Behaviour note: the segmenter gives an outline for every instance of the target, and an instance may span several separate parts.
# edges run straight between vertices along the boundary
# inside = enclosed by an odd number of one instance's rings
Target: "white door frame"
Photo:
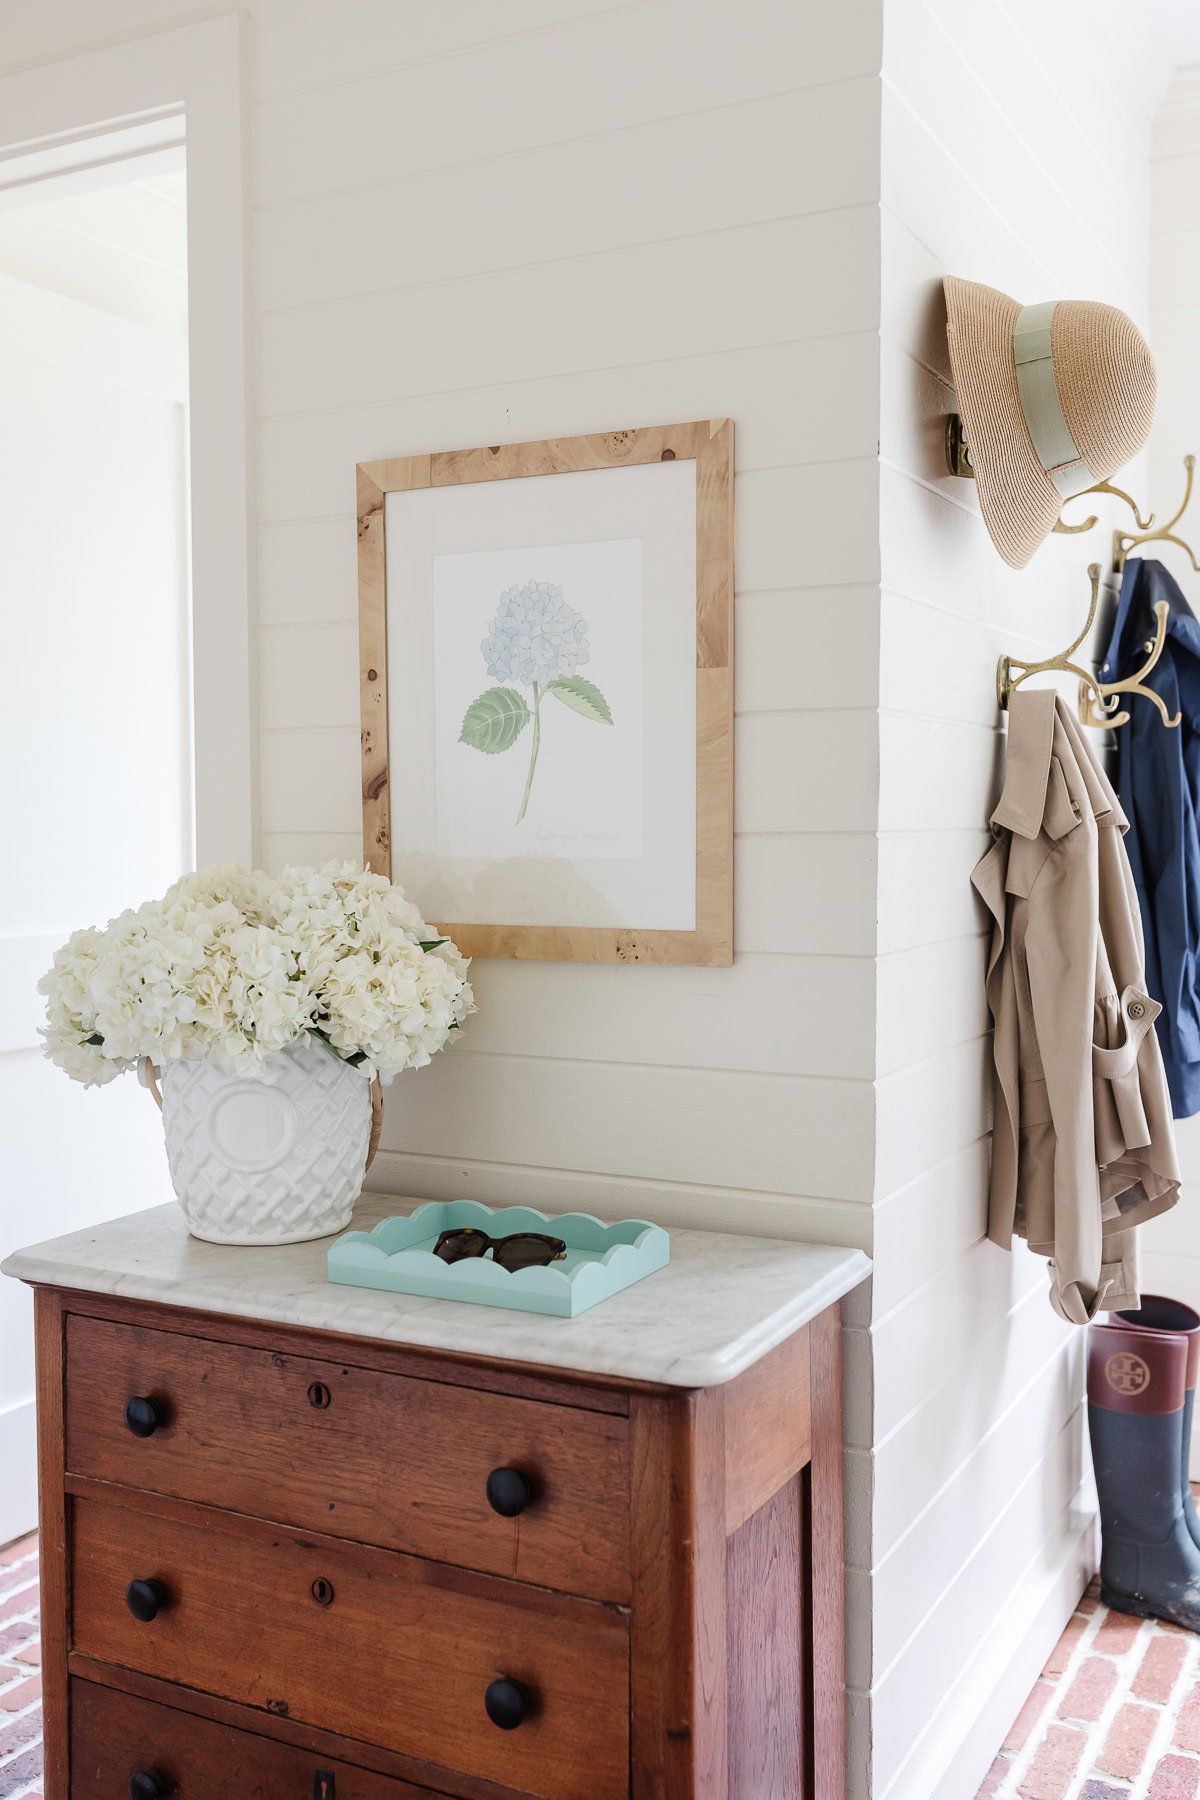
[[[187,151],[193,704],[195,751],[195,822],[198,865],[225,860],[256,861],[258,765],[251,542],[248,280],[243,25],[236,15],[226,15],[0,77],[0,160],[68,142],[96,127],[183,111]]]

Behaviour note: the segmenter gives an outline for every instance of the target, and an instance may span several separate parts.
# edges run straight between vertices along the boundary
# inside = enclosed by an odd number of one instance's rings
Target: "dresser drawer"
[[[69,1471],[372,1543],[601,1599],[630,1599],[628,1418],[372,1370],[343,1363],[73,1316],[67,1326],[66,1464]],[[518,1516],[501,1516],[488,1501],[488,1475],[508,1468],[528,1481],[530,1497]],[[152,1401],[138,1437],[124,1422],[129,1398]]]
[[[172,1800],[448,1800],[448,1796],[329,1759],[85,1681],[71,1682],[71,1800],[129,1800],[132,1779],[139,1775],[161,1778]]]
[[[614,1608],[383,1551],[323,1539],[218,1512],[159,1515],[145,1507],[82,1496],[72,1502],[72,1637],[75,1650],[97,1658],[551,1800],[622,1800],[628,1789],[629,1650],[627,1617]],[[485,1696],[500,1681],[517,1685],[529,1704],[515,1729],[500,1729],[487,1714]],[[154,1617],[141,1622],[128,1609],[127,1590],[132,1581],[161,1583],[161,1603]]]

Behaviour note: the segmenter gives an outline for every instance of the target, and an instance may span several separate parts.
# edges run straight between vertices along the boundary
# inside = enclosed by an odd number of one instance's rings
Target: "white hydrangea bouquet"
[[[39,989],[47,999],[46,1052],[68,1075],[87,1085],[103,1084],[135,1066],[157,1094],[155,1070],[161,1071],[163,1113],[171,1175],[194,1234],[227,1242],[285,1242],[342,1228],[361,1189],[381,1082],[428,1063],[475,1008],[466,963],[450,940],[436,935],[390,880],[350,863],[329,863],[317,868],[287,868],[278,876],[228,866],[182,877],[162,898],[121,914],[102,929],[78,930],[58,952]]]

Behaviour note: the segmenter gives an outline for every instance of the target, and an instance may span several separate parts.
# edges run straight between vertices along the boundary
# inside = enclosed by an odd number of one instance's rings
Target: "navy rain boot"
[[[1088,1361],[1089,1423],[1102,1529],[1101,1598],[1106,1605],[1126,1614],[1161,1618],[1200,1633],[1200,1547],[1193,1541],[1184,1512],[1181,1472],[1182,1434],[1188,1347],[1185,1335],[1095,1323],[1089,1328]]]
[[[1141,1330],[1164,1331],[1185,1336],[1189,1342],[1182,1426],[1182,1454],[1181,1475],[1185,1518],[1194,1541],[1200,1546],[1200,1518],[1195,1507],[1190,1484],[1190,1462],[1193,1418],[1198,1368],[1200,1364],[1200,1313],[1181,1302],[1157,1295],[1145,1295],[1141,1308],[1112,1314],[1109,1322],[1115,1325],[1127,1325]]]

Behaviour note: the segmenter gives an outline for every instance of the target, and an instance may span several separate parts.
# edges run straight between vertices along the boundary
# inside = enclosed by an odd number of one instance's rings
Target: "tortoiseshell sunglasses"
[[[546,1266],[565,1257],[567,1249],[565,1241],[552,1236],[526,1232],[515,1233],[499,1238],[494,1238],[476,1228],[454,1228],[443,1231],[438,1238],[433,1253],[447,1263],[485,1256],[490,1250],[496,1263],[510,1272],[536,1266]]]

